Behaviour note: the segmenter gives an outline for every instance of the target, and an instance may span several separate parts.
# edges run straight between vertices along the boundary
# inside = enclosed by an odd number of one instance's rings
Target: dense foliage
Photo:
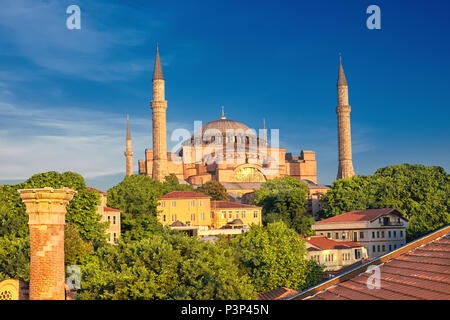
[[[160,231],[162,227],[156,220],[157,199],[163,195],[172,191],[185,191],[192,190],[192,185],[180,185],[175,175],[167,176],[164,183],[143,175],[134,175],[126,177],[116,186],[107,191],[108,197],[108,206],[122,210],[121,223],[122,233],[121,237],[125,239],[134,240],[139,240],[155,232]]]
[[[379,169],[371,176],[359,176],[335,181],[331,189],[322,199],[323,210],[320,214],[322,218],[333,216],[349,211],[354,210],[377,208],[395,208],[403,212],[410,221],[407,230],[407,240],[409,241],[450,223],[450,176],[442,167],[417,165],[402,164]]]
[[[229,197],[226,189],[220,182],[216,181],[208,181],[198,188],[197,187],[196,192],[211,196],[211,200],[214,201],[214,200],[219,201],[228,201]]]
[[[284,177],[276,179],[269,180],[262,184],[261,188],[255,191],[255,196],[253,203],[258,206],[262,206],[263,216],[263,223],[265,224],[276,221],[283,221],[289,227],[301,234],[312,234],[310,226],[314,223],[314,218],[306,213],[306,205],[308,189],[306,184],[292,177]]]
[[[66,226],[67,233],[65,238],[66,254],[66,261],[76,262],[82,255],[91,253],[93,245],[100,246],[106,243],[105,237],[106,223],[100,223],[100,217],[97,213],[97,207],[99,199],[97,192],[88,190],[82,177],[78,174],[72,172],[58,173],[53,171],[34,175],[24,182],[16,185],[0,185],[0,265],[0,278],[22,278],[27,280],[29,276],[29,239],[28,218],[26,214],[24,205],[17,190],[21,189],[50,187],[57,188],[68,187],[78,191],[67,207]]]
[[[254,226],[250,231],[238,236],[233,240],[239,259],[240,264],[246,269],[257,291],[261,292],[273,289],[282,286],[297,290],[301,290],[307,288],[323,279],[323,271],[322,267],[312,260],[305,257],[306,253],[305,240],[300,238],[298,234],[293,230],[288,228],[283,222],[269,223],[266,227],[258,226]]]
[[[231,248],[225,249],[210,243],[202,242],[178,232],[165,230],[138,241],[133,241],[122,243],[118,246],[113,246],[102,248],[82,266],[82,288],[78,295],[78,299],[225,299],[250,299],[255,298],[256,293],[247,275],[241,271],[234,262]]]

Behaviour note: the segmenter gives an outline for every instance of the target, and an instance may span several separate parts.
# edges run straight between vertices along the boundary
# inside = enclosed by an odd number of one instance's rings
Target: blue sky
[[[296,155],[303,149],[316,151],[319,182],[329,184],[335,179],[337,170],[336,87],[339,53],[341,53],[349,86],[354,166],[357,174],[371,174],[378,168],[401,163],[414,163],[443,166],[448,172],[450,165],[450,107],[450,26],[448,1],[363,1],[181,1],[126,1],[2,0],[0,14],[0,119],[0,181],[24,180],[35,173],[52,170],[80,172],[93,187],[107,189],[121,180],[125,171],[124,147],[126,114],[130,114],[135,168],[139,159],[144,159],[144,150],[151,147],[151,82],[156,42],[158,41],[166,84],[168,136],[175,127],[193,130],[193,120],[206,122],[217,119],[223,104],[227,118],[240,121],[255,129],[261,128],[263,117],[269,129],[280,129],[280,145]],[[366,29],[367,7],[373,3],[381,7],[381,30]],[[71,3],[81,7],[81,30],[68,30],[66,9]]]

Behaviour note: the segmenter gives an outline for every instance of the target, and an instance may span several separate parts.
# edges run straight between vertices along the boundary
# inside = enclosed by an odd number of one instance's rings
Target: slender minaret
[[[351,108],[348,101],[348,86],[342,65],[341,58],[340,56],[339,72],[337,85],[338,97],[338,107],[337,105],[336,110],[338,121],[338,138],[339,160],[337,179],[341,179],[351,177],[355,175],[352,162],[351,140],[350,117]]]
[[[167,160],[166,129],[166,116],[167,102],[165,99],[165,82],[163,76],[160,60],[158,46],[157,44],[156,58],[155,61],[153,77],[153,100],[151,104],[153,119],[153,165],[152,178],[161,181],[168,175]]]
[[[267,131],[265,123],[265,117],[263,120],[263,141],[266,147],[268,146],[268,140]]]
[[[132,160],[133,154],[131,144],[131,137],[130,133],[129,118],[127,114],[127,125],[126,144],[126,150],[124,153],[124,154],[126,158],[126,176],[131,176],[133,173],[133,169]]]

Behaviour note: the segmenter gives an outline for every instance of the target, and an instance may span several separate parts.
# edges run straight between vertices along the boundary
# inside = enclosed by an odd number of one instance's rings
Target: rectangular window
[[[204,221],[204,213],[201,213],[200,216],[200,221]]]
[[[377,231],[377,238],[380,238],[380,233],[381,232]]]
[[[238,213],[237,211],[235,216],[237,220],[239,217],[239,212]]]
[[[211,215],[211,219],[214,219],[214,212],[212,210],[210,217]]]
[[[400,237],[403,237],[403,231],[401,229],[400,233]]]
[[[389,247],[389,251],[393,250],[392,249],[392,245],[390,243]]]
[[[195,200],[191,200],[190,202],[190,206],[193,207],[195,207]]]
[[[172,201],[172,207],[176,207],[176,201]]]
[[[226,211],[222,211],[222,218],[225,219],[226,219]]]
[[[195,214],[191,214],[191,221],[195,221]]]
[[[165,201],[162,201],[161,203],[161,207],[163,207],[164,209],[165,205]]]
[[[394,244],[394,250],[398,247],[396,246],[398,245]]]
[[[391,238],[392,234],[391,231],[388,231],[388,238]]]
[[[397,237],[396,232],[394,229],[393,233],[393,237],[396,238]]]
[[[243,219],[244,218],[245,220],[246,216],[246,211],[242,211],[241,214]]]
[[[383,230],[381,234],[382,238],[386,237],[385,236],[385,234]]]
[[[382,245],[382,252],[385,252],[385,245]]]
[[[377,246],[373,245],[373,252],[376,252],[376,247]]]
[[[172,222],[176,221],[176,216],[174,213],[172,216]]]
[[[258,218],[258,211],[254,211],[254,218]]]
[[[331,233],[327,233],[327,238],[331,238]]]
[[[357,241],[357,232],[354,232],[353,235],[353,241]]]
[[[372,235],[373,240],[375,237],[375,232],[373,230]]]
[[[364,232],[360,232],[360,239],[364,239]]]
[[[107,215],[108,222],[110,222],[110,218],[112,217],[108,216]]]
[[[117,224],[116,223],[116,216],[113,216],[113,225]]]
[[[346,235],[343,231],[342,236],[342,240],[345,240],[346,239]]]
[[[166,215],[164,215],[161,217],[164,219],[162,219],[164,223],[166,220]]]
[[[335,239],[339,239],[339,233],[335,233]]]
[[[116,242],[117,238],[117,237],[116,233],[113,233],[113,241]]]
[[[203,207],[203,200],[199,200],[199,206],[202,207]]]
[[[380,252],[380,245],[377,245],[377,251]]]

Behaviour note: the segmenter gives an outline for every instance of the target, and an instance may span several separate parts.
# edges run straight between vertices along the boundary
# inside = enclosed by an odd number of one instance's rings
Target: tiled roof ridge
[[[210,198],[210,196],[193,191],[172,191],[160,197],[160,199],[172,199],[187,198]]]

